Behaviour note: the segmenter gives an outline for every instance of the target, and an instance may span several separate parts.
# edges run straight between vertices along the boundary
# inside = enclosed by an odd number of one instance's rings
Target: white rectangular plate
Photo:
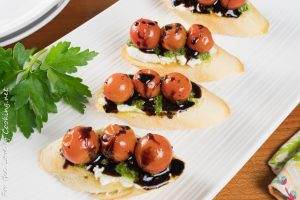
[[[186,161],[186,169],[182,177],[175,183],[141,196],[136,197],[136,199],[211,199],[235,174],[299,102],[300,98],[300,66],[299,62],[300,44],[300,13],[298,9],[300,2],[296,1],[291,2],[292,5],[283,6],[282,0],[274,0],[270,2],[256,0],[252,1],[270,22],[271,28],[268,35],[256,38],[238,38],[214,35],[215,40],[218,44],[239,57],[245,63],[246,71],[244,75],[204,85],[228,102],[232,109],[232,116],[225,122],[217,126],[204,130],[182,131],[167,132],[162,130],[157,131],[165,134],[171,141],[178,156]],[[41,134],[34,134],[28,141],[18,134],[7,148],[8,166],[8,179],[5,183],[8,189],[7,195],[13,200],[26,199],[52,199],[88,199],[88,194],[75,192],[62,185],[53,177],[41,170],[38,165],[37,158],[39,150],[62,135],[69,128],[78,124],[90,125],[96,128],[100,128],[109,123],[116,123],[120,121],[97,112],[91,104],[84,115],[80,115],[69,107],[64,105],[59,105],[59,114],[51,115]],[[162,25],[169,22],[181,21],[175,16],[158,0],[122,0],[117,3],[85,24],[60,40],[70,40],[74,44],[100,52],[99,56],[86,67],[82,68],[78,73],[90,87],[93,92],[103,83],[106,77],[114,72],[132,72],[136,70],[120,57],[120,47],[128,40],[129,27],[134,20],[141,17],[151,18],[158,21]],[[136,132],[145,133],[151,130],[141,130]]]

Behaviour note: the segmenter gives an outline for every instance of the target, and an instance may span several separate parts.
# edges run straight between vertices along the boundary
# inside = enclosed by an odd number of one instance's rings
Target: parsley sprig
[[[4,139],[7,141],[11,141],[14,133],[19,129],[27,139],[33,133],[35,129],[40,132],[44,123],[48,121],[48,114],[57,112],[56,102],[62,101],[83,114],[85,105],[88,101],[88,97],[91,97],[91,93],[88,87],[82,83],[82,79],[69,75],[77,71],[77,67],[84,66],[98,54],[97,52],[88,50],[81,50],[80,47],[71,47],[71,42],[60,42],[48,49],[43,49],[34,54],[35,49],[27,49],[19,42],[12,48],[5,49],[0,46],[0,139]]]

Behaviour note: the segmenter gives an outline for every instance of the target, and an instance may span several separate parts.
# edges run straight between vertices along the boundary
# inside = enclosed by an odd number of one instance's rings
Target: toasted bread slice
[[[104,185],[101,184],[101,180],[97,180],[93,174],[87,170],[83,168],[76,166],[71,166],[71,165],[64,169],[63,167],[65,160],[61,154],[60,150],[62,142],[62,138],[57,140],[50,144],[40,152],[39,159],[39,163],[42,168],[46,171],[58,178],[62,183],[71,188],[78,191],[86,192],[90,193],[97,199],[105,200],[108,199],[118,199],[132,196],[144,193],[147,191],[142,189],[138,189],[135,187],[125,187],[121,184],[117,182]]]
[[[205,14],[193,13],[188,10],[181,10],[176,8],[172,6],[170,0],[164,0],[168,7],[169,7],[173,10],[175,14],[187,22],[187,23],[192,24],[198,23],[203,25],[207,27],[214,33],[234,36],[249,37],[257,36],[262,35],[267,33],[269,29],[269,23],[267,19],[259,13],[259,12],[254,6],[254,5],[247,1],[249,9],[243,13],[238,18],[220,17],[214,13],[210,14]]]
[[[128,112],[108,113],[116,117],[124,120],[133,126],[144,128],[161,128],[170,130],[187,129],[203,128],[208,127],[214,125],[223,121],[228,117],[230,113],[230,109],[226,103],[223,100],[209,92],[209,91],[202,87],[201,86],[202,95],[198,102],[193,106],[184,111],[175,114],[171,120],[165,116],[149,116],[143,112]],[[102,105],[99,103],[103,97],[102,87],[95,96],[94,102],[98,110],[102,112],[105,112]]]
[[[160,75],[164,75],[173,72],[178,72],[183,74],[193,81],[197,83],[212,81],[221,79],[228,76],[244,72],[244,68],[243,64],[239,61],[240,60],[216,45],[217,52],[213,56],[210,61],[206,62],[202,62],[200,65],[193,67],[187,65],[183,66],[178,63],[173,63],[165,65],[153,63],[145,63],[138,60],[128,55],[126,48],[126,45],[122,48],[121,53],[122,57],[128,61],[132,64],[141,69],[144,68],[149,68],[157,71]]]

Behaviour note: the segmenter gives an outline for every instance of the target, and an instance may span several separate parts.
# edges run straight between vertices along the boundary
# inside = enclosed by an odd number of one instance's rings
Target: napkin
[[[283,200],[300,200],[300,131],[299,131],[282,146],[280,148],[268,163],[272,170],[277,176],[271,183],[269,186],[269,190],[272,195],[278,199]]]

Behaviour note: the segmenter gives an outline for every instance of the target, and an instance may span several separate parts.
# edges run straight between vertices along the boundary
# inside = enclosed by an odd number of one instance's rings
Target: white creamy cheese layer
[[[191,58],[187,63],[187,65],[191,67],[195,67],[199,65],[203,62],[206,62],[204,61],[199,58]],[[210,56],[214,56],[217,52],[217,50],[216,46],[213,46],[210,50],[209,52]]]
[[[161,63],[160,59],[159,58],[156,54],[145,53],[141,51],[137,48],[133,46],[127,46],[127,51],[128,55],[129,55],[134,58],[140,61],[145,62],[157,63]]]
[[[165,65],[165,64],[178,63],[181,65],[187,65],[193,67],[194,67],[201,64],[203,61],[199,58],[191,58],[188,62],[187,59],[184,55],[177,55],[173,57],[167,57],[159,55],[147,53],[141,51],[137,48],[133,46],[127,46],[127,51],[128,55],[137,60],[148,63],[157,63]],[[209,53],[212,57],[217,51],[217,47],[215,46],[210,49]]]
[[[102,185],[107,185],[111,183],[115,183],[118,182],[123,186],[129,188],[129,187],[133,187],[140,188],[140,186],[134,183],[130,180],[121,176],[122,177],[117,177],[106,175],[101,172],[103,172],[103,168],[100,168],[97,166],[93,168],[95,178],[99,180]]]

